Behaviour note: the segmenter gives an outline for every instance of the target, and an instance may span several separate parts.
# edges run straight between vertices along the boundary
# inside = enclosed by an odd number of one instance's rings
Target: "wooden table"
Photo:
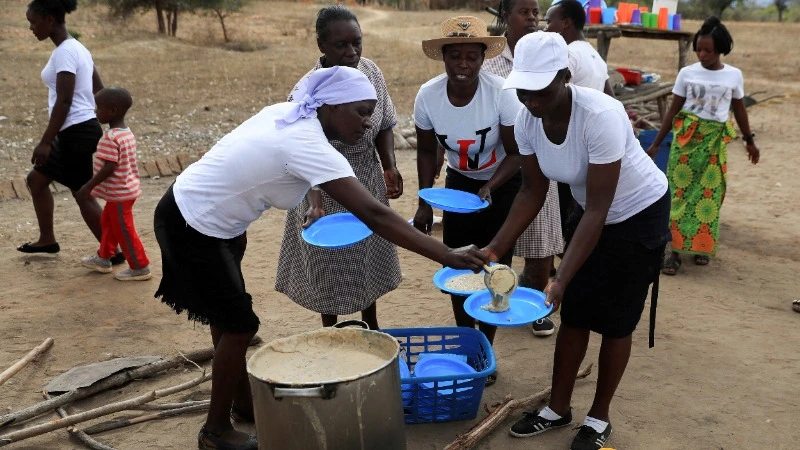
[[[678,66],[678,70],[686,66],[687,58],[692,42],[693,34],[687,31],[678,31],[666,30],[627,25],[588,25],[584,27],[584,35],[588,38],[597,38],[597,51],[605,61],[613,38],[620,37],[677,41],[679,54]]]

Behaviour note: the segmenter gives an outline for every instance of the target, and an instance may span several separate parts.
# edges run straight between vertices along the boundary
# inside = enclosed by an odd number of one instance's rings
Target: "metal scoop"
[[[502,312],[507,311],[510,307],[509,302],[510,296],[517,287],[517,275],[511,267],[501,264],[497,264],[493,266],[484,265],[485,274],[484,275],[484,281],[492,297],[491,303],[482,306],[483,309],[493,312]]]

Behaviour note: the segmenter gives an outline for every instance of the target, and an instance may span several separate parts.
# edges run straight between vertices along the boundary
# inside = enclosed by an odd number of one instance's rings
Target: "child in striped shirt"
[[[141,194],[138,168],[136,162],[136,141],[134,135],[124,122],[125,116],[132,103],[132,97],[127,90],[120,88],[104,88],[95,95],[97,120],[102,124],[109,124],[109,128],[100,140],[94,156],[94,176],[75,194],[78,199],[93,196],[106,201],[101,217],[102,235],[99,249],[96,254],[82,259],[82,265],[101,273],[110,273],[112,269],[110,258],[114,255],[117,244],[121,247],[129,267],[116,273],[114,278],[124,281],[151,279],[149,261],[134,226],[132,209],[135,201]]]

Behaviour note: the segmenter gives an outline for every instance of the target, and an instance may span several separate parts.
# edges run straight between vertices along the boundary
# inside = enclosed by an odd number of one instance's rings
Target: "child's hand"
[[[89,199],[91,196],[92,187],[91,189],[88,184],[86,184],[80,188],[74,195],[75,199],[78,201],[83,201]]]
[[[746,144],[746,148],[750,162],[755,165],[759,162],[760,156],[760,151],[755,144],[752,142]]]

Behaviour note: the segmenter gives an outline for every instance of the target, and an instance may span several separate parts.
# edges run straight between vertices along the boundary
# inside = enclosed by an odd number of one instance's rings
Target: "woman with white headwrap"
[[[158,204],[155,214],[155,232],[162,254],[163,278],[156,295],[177,312],[187,311],[189,319],[210,325],[215,351],[210,408],[206,421],[198,437],[198,448],[231,449],[257,449],[256,438],[234,430],[230,420],[230,411],[234,403],[238,413],[251,414],[252,404],[245,367],[245,355],[248,344],[259,327],[259,320],[252,308],[252,297],[246,292],[241,269],[248,226],[269,208],[289,209],[298,204],[312,186],[318,186],[380,235],[400,246],[452,267],[478,269],[488,260],[473,246],[454,250],[414,229],[400,216],[378,201],[358,182],[345,158],[328,143],[333,139],[354,144],[372,126],[370,119],[376,103],[375,89],[364,74],[355,69],[337,66],[316,71],[297,86],[293,96],[296,101],[268,106],[224,137],[200,160],[182,172]]]

